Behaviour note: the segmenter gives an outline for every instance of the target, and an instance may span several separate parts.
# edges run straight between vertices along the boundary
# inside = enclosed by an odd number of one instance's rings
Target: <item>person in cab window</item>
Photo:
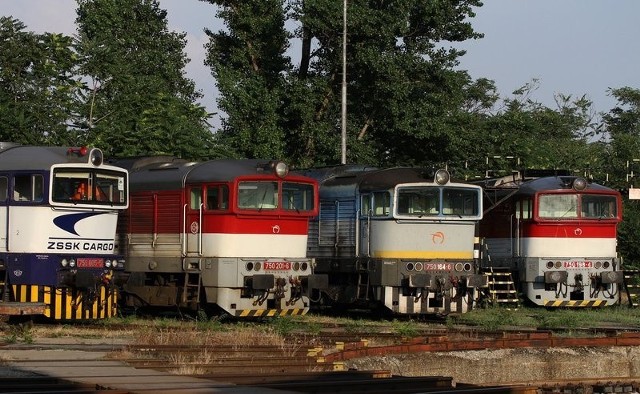
[[[96,186],[94,190],[94,197],[96,201],[100,201],[104,202],[109,201],[109,198],[100,186]]]
[[[86,200],[87,198],[87,185],[85,181],[82,181],[77,187],[76,192],[73,197],[73,200]]]

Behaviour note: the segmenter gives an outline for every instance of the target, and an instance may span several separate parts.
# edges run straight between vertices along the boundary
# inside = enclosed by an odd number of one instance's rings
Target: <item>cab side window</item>
[[[8,196],[8,178],[5,176],[1,176],[0,179],[0,201],[4,202],[7,200]]]
[[[371,200],[371,195],[369,194],[362,194],[361,197],[361,216],[368,216],[372,213]]]
[[[529,199],[524,199],[516,202],[516,217],[519,219],[531,219],[532,216],[531,211],[532,213],[531,200]]]
[[[22,201],[39,202],[43,201],[44,195],[44,180],[42,175],[37,175],[28,174],[24,175],[18,175],[14,176],[13,200],[16,201]]]
[[[195,210],[199,210],[202,202],[202,189],[198,187],[195,187],[191,189],[190,194],[190,209]]]
[[[390,196],[388,192],[373,192],[373,216],[387,216],[390,211]]]
[[[206,192],[206,210],[227,210],[229,205],[229,190],[227,185],[213,185],[207,187]]]

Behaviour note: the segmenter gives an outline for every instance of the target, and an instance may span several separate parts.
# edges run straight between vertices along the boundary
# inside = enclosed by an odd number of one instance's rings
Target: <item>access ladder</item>
[[[363,301],[367,301],[369,298],[369,286],[370,288],[369,266],[368,261],[364,260],[359,260],[357,264],[357,279],[356,296],[356,300]]]
[[[628,270],[624,270],[624,287],[628,305],[631,307],[636,307],[640,305],[640,270],[636,269],[630,269]],[[623,293],[620,291],[621,303],[623,302]]]
[[[487,290],[489,302],[495,305],[506,305],[514,307],[518,307],[519,301],[518,296],[511,270],[507,267],[488,267],[484,269],[484,274],[487,278],[488,287]]]
[[[196,308],[199,303],[200,298],[201,280],[201,275],[200,271],[185,271],[185,279],[182,294],[181,300],[181,304],[189,306],[191,308]]]

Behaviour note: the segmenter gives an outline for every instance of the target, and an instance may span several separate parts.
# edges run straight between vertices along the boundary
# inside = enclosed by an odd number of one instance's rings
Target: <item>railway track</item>
[[[236,346],[196,347],[170,346],[152,347],[141,345],[129,347],[128,351],[157,361],[136,361],[145,367],[169,369],[166,363],[170,358],[185,360],[198,354],[206,354],[206,363],[191,361],[203,369],[198,376],[229,383],[300,392],[360,392],[377,393],[450,392],[455,388],[456,392],[534,393],[539,394],[559,392],[566,393],[631,392],[638,389],[638,385],[634,380],[624,381],[611,377],[589,382],[564,381],[548,382],[530,382],[523,385],[493,386],[463,385],[447,376],[416,377],[396,376],[389,370],[365,371],[348,370],[345,362],[354,358],[428,352],[444,352],[468,350],[518,348],[640,346],[640,333],[608,329],[581,333],[584,337],[577,338],[558,336],[551,331],[523,330],[512,332],[480,332],[472,330],[450,331],[436,330],[417,337],[404,337],[396,334],[382,333],[349,333],[342,331],[327,332],[314,336],[313,340],[306,339],[303,343],[314,343],[313,347],[252,346],[247,348],[240,348]],[[234,373],[235,370],[251,371],[248,373]],[[292,338],[285,343],[295,343]],[[162,354],[174,354],[168,357]]]
[[[625,380],[615,376],[607,376],[587,382],[565,381],[528,382],[514,385],[484,386],[456,382],[449,376],[399,376],[387,369],[365,370],[348,370],[347,361],[365,357],[476,350],[563,347],[640,347],[640,333],[608,329],[598,332],[582,333],[583,337],[575,338],[557,335],[550,331],[522,330],[507,332],[482,332],[471,330],[450,331],[446,334],[441,330],[429,332],[425,335],[410,337],[384,333],[351,333],[337,331],[305,336],[297,334],[284,340],[287,345],[200,345],[137,344],[71,343],[54,339],[44,342],[29,344],[0,344],[4,348],[13,351],[79,351],[105,354],[109,356],[82,362],[74,357],[56,359],[55,363],[59,368],[76,371],[71,378],[36,375],[5,376],[0,373],[0,393],[19,392],[28,387],[31,392],[93,392],[107,390],[114,393],[157,391],[158,376],[173,375],[179,380],[167,384],[167,389],[181,383],[188,393],[190,379],[197,379],[199,384],[230,392],[241,387],[264,390],[323,393],[335,392],[348,393],[413,393],[422,392],[493,393],[529,393],[543,394],[560,392],[566,394],[640,391],[640,384],[632,379]],[[137,387],[132,389],[125,385],[103,383],[116,380],[117,374],[102,373],[100,382],[92,384],[90,370],[114,371],[114,363],[126,365],[135,376]],[[51,358],[33,356],[24,361],[12,360],[11,365],[19,370],[43,368],[52,364]]]

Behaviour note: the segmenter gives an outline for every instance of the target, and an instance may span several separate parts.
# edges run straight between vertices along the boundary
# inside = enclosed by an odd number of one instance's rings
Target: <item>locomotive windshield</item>
[[[279,186],[278,182],[264,181],[248,181],[239,183],[238,207],[242,209],[275,209],[279,207]],[[297,212],[314,210],[314,188],[312,184],[288,182],[281,182],[282,205],[281,209],[288,210],[292,210]]]
[[[277,182],[262,182],[254,181],[252,182],[240,182],[239,187],[238,206],[242,209],[273,209],[277,208],[278,196],[278,186]]]
[[[60,168],[53,171],[52,200],[54,202],[94,205],[126,206],[126,174],[121,172],[97,169],[82,169]]]
[[[465,216],[480,216],[479,195],[479,189],[473,188],[449,187],[399,187],[397,194],[398,205],[397,210],[398,215],[405,215],[422,217],[427,216],[451,215],[460,217]]]
[[[616,197],[612,195],[588,194],[544,194],[539,197],[538,217],[545,219],[592,219],[617,218],[617,202]]]

